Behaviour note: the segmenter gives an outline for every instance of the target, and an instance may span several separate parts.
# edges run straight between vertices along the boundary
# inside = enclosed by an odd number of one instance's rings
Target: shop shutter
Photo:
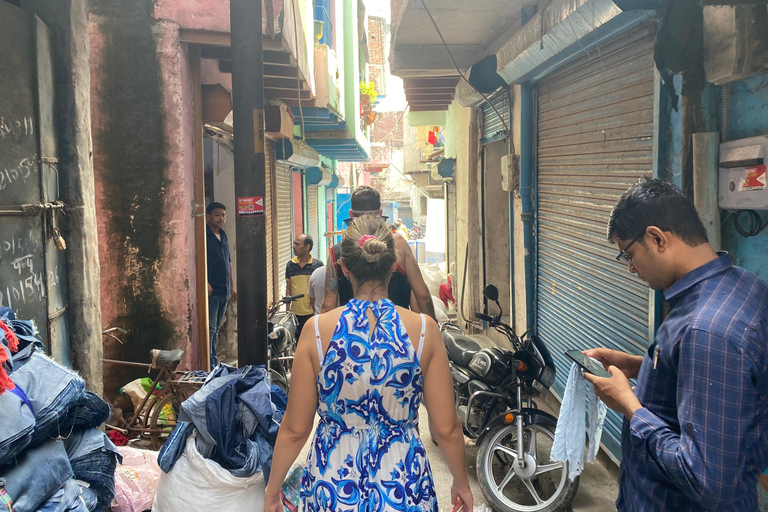
[[[290,166],[280,163],[276,163],[276,202],[277,252],[278,258],[276,264],[278,271],[276,275],[278,276],[278,288],[280,297],[284,296],[286,291],[285,272],[286,265],[292,257],[293,228],[292,223],[292,172]]]
[[[637,354],[644,352],[653,333],[649,288],[616,262],[617,248],[606,241],[607,225],[611,209],[620,195],[641,177],[653,175],[654,47],[654,25],[646,25],[621,36],[554,72],[538,83],[538,115],[537,228],[538,240],[536,305],[538,334],[548,346],[557,364],[556,392],[562,396],[571,364],[563,354],[564,350],[602,346]],[[609,410],[603,441],[608,449],[619,458],[622,418]]]
[[[510,100],[509,89],[505,87],[489,98],[491,104],[495,107],[496,111],[490,106],[488,102],[483,101],[481,109],[482,109],[483,126],[482,131],[481,143],[487,144],[507,137],[510,124]]]
[[[313,258],[319,258],[319,244],[321,243],[320,236],[318,205],[318,186],[308,186],[307,191],[308,225],[308,233],[312,238],[314,242],[312,253]]]
[[[273,251],[275,247],[274,238],[275,234],[274,223],[274,213],[272,207],[272,200],[273,188],[275,184],[275,171],[273,165],[273,143],[266,141],[265,146],[265,173],[266,177],[265,198],[266,232],[268,288],[267,293],[267,302],[271,305],[275,299],[275,277],[276,273],[275,262]]]

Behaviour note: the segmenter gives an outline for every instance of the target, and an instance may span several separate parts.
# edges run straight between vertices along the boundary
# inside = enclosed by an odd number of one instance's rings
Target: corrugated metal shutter
[[[286,288],[285,275],[285,268],[288,262],[292,257],[293,226],[292,223],[292,172],[290,166],[280,163],[276,163],[276,178],[277,242],[278,246],[277,250],[278,258],[277,264],[278,270],[278,284],[279,294],[281,297],[285,295]]]
[[[318,199],[318,186],[309,186],[307,190],[308,225],[308,233],[312,238],[314,242],[312,253],[313,258],[319,258],[320,229],[319,226]]]
[[[266,183],[265,200],[266,228],[267,262],[268,284],[268,304],[272,304],[275,299],[275,260],[273,252],[274,248],[274,234],[275,236],[272,202],[272,189],[274,185],[275,175],[273,165],[273,144],[266,140],[265,147],[265,173],[267,177]]]
[[[641,177],[653,175],[654,25],[646,25],[621,36],[558,70],[538,84],[538,170],[537,193],[538,250],[537,273],[537,327],[539,336],[547,343],[557,363],[556,391],[562,396],[571,364],[563,354],[564,350],[603,346],[638,354],[646,349],[651,331],[649,288],[614,260],[618,249],[606,241],[606,229],[611,209],[620,195]],[[621,417],[609,410],[603,443],[620,458]]]
[[[491,104],[495,107],[496,112],[487,102],[483,101],[482,108],[483,127],[482,132],[481,143],[487,144],[507,137],[508,133],[504,125],[509,129],[510,125],[510,96],[508,88],[504,88],[489,98]],[[504,121],[502,121],[498,114],[500,114]]]

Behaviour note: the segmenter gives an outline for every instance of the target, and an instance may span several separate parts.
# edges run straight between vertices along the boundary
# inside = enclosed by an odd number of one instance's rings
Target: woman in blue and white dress
[[[287,472],[311,433],[316,410],[320,417],[302,480],[301,509],[307,512],[333,512],[438,511],[431,469],[417,428],[419,407],[423,396],[432,433],[444,456],[453,477],[451,495],[453,510],[472,511],[472,498],[465,467],[463,432],[455,412],[452,384],[447,357],[438,327],[432,319],[395,306],[387,297],[388,281],[397,263],[392,233],[381,217],[367,215],[357,218],[346,231],[342,243],[342,269],[352,282],[355,297],[344,306],[310,320],[300,336],[294,360],[288,405],[276,443],[269,482],[266,487],[266,512],[283,512],[279,493]]]

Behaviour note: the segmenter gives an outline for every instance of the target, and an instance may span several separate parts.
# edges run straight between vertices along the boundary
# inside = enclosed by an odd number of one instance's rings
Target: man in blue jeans
[[[207,229],[207,263],[209,314],[210,365],[212,370],[218,363],[217,352],[217,340],[221,325],[230,297],[234,301],[238,300],[232,279],[230,251],[227,236],[223,229],[226,219],[226,208],[224,204],[216,202],[211,202],[206,209]]]

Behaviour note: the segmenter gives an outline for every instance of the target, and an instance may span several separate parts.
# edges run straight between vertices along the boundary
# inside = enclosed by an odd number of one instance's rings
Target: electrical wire
[[[425,10],[440,38],[452,62],[454,67],[464,81],[474,90],[483,97],[483,98],[494,111],[501,121],[505,131],[511,135],[511,132],[506,122],[503,117],[485,94],[480,91],[468,80],[460,69],[455,60],[438,26],[424,0],[420,0]]]
[[[296,69],[297,75],[297,97],[301,121],[301,142],[300,147],[306,146],[305,129],[304,118],[303,113],[301,95],[302,90],[301,85],[301,81],[299,71],[299,63],[297,58],[296,64],[297,63]],[[297,26],[295,12],[296,14],[296,8],[293,2],[291,2],[295,42],[298,54],[299,44]]]
[[[753,237],[756,236],[768,226],[768,221],[764,221],[757,211],[753,210],[741,210],[735,215],[734,220],[735,228],[738,233],[745,238]],[[749,226],[746,230],[742,225],[741,220],[742,215],[746,213],[750,215],[750,221]]]
[[[406,178],[406,180],[413,181],[413,179],[405,174],[388,158],[384,154],[379,155],[386,160],[390,165],[393,168],[401,175],[401,179],[396,183],[395,188],[402,178]],[[414,188],[427,198],[431,197],[423,191],[414,183]],[[388,191],[394,190],[394,187]]]

